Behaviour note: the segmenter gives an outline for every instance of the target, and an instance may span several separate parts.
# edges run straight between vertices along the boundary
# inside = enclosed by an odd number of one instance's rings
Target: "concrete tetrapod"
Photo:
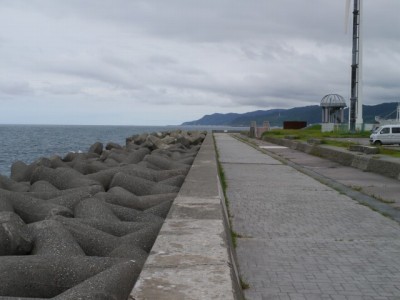
[[[3,189],[16,192],[25,192],[29,190],[29,185],[15,181],[5,176],[1,175],[0,176],[0,188]]]
[[[124,261],[124,259],[104,257],[70,256],[72,257],[28,255],[30,256],[6,256],[0,257],[0,295],[16,297],[27,297],[50,298],[56,296],[89,278],[105,270],[113,265]]]
[[[105,204],[112,210],[112,211],[121,221],[134,222],[150,222],[156,224],[162,224],[164,221],[164,219],[150,213],[145,213],[142,211],[124,207],[108,203]]]
[[[6,191],[0,189],[0,197],[6,198],[12,206],[14,210],[21,218],[25,223],[30,223],[46,219],[52,216],[57,215],[61,215],[69,217],[72,217],[73,215],[72,211],[67,208],[63,206],[58,205],[39,199],[31,197],[18,193]]]
[[[89,179],[77,171],[69,168],[61,168],[53,169],[46,167],[41,166],[36,168],[31,177],[31,181],[32,185],[35,181],[44,180],[49,182],[58,189],[62,190],[84,186],[98,185],[98,182]]]
[[[116,222],[112,221],[108,221],[100,219],[88,219],[74,218],[74,220],[109,234],[119,237],[132,233],[144,228],[151,227],[155,227],[159,229],[161,226],[161,224],[154,224],[150,222],[126,222],[122,221]]]
[[[100,300],[123,299],[127,299],[135,281],[139,277],[140,269],[134,261],[130,260],[116,265],[86,280],[80,284],[54,298],[56,300],[74,300],[78,299],[87,300]]]
[[[199,148],[190,144],[190,134],[182,133],[187,142],[186,146],[176,143],[177,139],[170,132],[143,134],[139,144],[128,142],[124,147],[109,142],[104,150],[101,144],[95,144],[88,153],[69,153],[64,157],[41,158],[29,165],[19,162],[13,163],[11,179],[0,177],[0,266],[0,299],[102,299],[125,300],[134,284],[182,183]]]
[[[178,187],[158,183],[138,177],[119,172],[120,173],[115,174],[110,184],[110,188],[118,186],[123,188],[129,191],[138,196],[153,194],[175,193],[179,191]]]
[[[9,211],[2,211],[0,214],[0,256],[9,255],[22,255],[27,254],[31,251],[32,247],[32,240],[30,236],[26,225],[21,219],[18,215],[13,212]]]
[[[30,192],[49,193],[53,192],[56,193],[60,191],[60,190],[55,187],[50,183],[48,181],[40,180],[41,181],[37,181],[30,186],[29,191]]]
[[[144,210],[161,203],[165,201],[173,201],[176,197],[177,193],[158,194],[152,195],[141,196],[137,196],[121,187],[113,187],[106,193],[100,193],[96,194],[96,197],[103,199],[107,202],[113,204],[129,208],[140,210]]]
[[[120,220],[112,211],[103,200],[94,197],[83,200],[76,205],[74,212],[75,218],[99,219],[119,222]]]
[[[62,256],[66,257],[73,256],[85,256],[84,252],[76,241],[70,233],[62,224],[55,220],[45,220],[29,224],[28,227],[31,235],[34,241],[34,246],[31,253],[33,255],[58,256]]]

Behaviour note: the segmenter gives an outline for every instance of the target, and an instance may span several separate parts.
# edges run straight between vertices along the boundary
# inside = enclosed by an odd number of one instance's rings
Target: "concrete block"
[[[351,151],[364,152],[364,146],[362,145],[350,145],[349,147],[349,151]]]
[[[379,154],[380,152],[379,148],[378,147],[368,146],[364,146],[363,151],[366,154]]]
[[[28,228],[33,239],[33,247],[31,255],[58,256],[68,257],[73,256],[85,256],[84,252],[76,241],[70,233],[62,224],[55,220],[45,220],[29,224]]]
[[[99,219],[118,222],[119,218],[115,215],[103,200],[92,197],[93,198],[88,198],[81,201],[77,204],[74,210],[74,215],[76,218]]]
[[[370,159],[370,157],[363,155],[355,155],[351,164],[351,167],[357,168],[361,170],[367,170]]]
[[[382,157],[380,158],[371,158],[369,161],[368,166],[366,170],[372,172],[383,175],[384,176],[398,179],[400,174],[400,164],[390,159],[386,159]]]
[[[138,196],[153,194],[174,193],[179,191],[179,187],[158,183],[135,176],[130,175],[120,172],[115,174],[110,184],[110,188],[118,186],[123,188]]]
[[[31,223],[43,220],[51,217],[56,215],[60,215],[68,217],[72,217],[73,215],[72,211],[65,207],[58,205],[39,199],[23,195],[19,193],[7,192],[2,190],[0,193],[0,197],[5,197],[12,205],[15,211],[21,218],[25,223]]]
[[[69,168],[63,168],[53,169],[46,167],[41,166],[36,168],[32,175],[31,180],[31,184],[35,183],[36,181],[43,180],[47,181],[57,188],[61,190],[85,186],[96,185],[99,183],[86,177],[77,171]]]
[[[142,273],[130,295],[134,299],[152,299],[175,300],[223,299],[230,300],[234,299],[234,293],[231,287],[227,282],[231,282],[230,273],[230,268],[225,264],[221,265],[205,265],[182,268],[176,267],[144,269]]]
[[[115,258],[91,257],[67,257],[29,255],[31,256],[4,256],[0,257],[0,277],[1,281],[0,288],[0,295],[6,295],[14,297],[52,298],[75,286],[85,280],[107,269],[117,263],[125,261],[125,259]]]
[[[32,247],[32,239],[29,233],[26,225],[21,219],[18,215],[13,212],[9,211],[2,211],[0,214],[0,256],[7,255],[20,255],[27,254],[31,251]]]

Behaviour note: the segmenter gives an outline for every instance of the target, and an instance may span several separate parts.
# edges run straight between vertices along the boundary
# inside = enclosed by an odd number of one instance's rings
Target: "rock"
[[[103,150],[103,144],[101,142],[97,142],[93,144],[92,144],[89,149],[88,152],[91,153],[95,153],[99,155],[101,155]]]
[[[175,144],[177,140],[177,139],[171,136],[167,136],[165,137],[161,140],[164,144],[168,145],[173,144]]]
[[[155,149],[168,149],[169,147],[169,145],[165,144],[161,139],[155,136],[149,135],[146,141],[149,143],[151,143],[152,147],[150,148]]]
[[[75,217],[78,218],[99,219],[111,221],[115,221],[120,222],[119,218],[112,212],[102,200],[93,197],[93,198],[84,199],[76,205],[74,212]]]
[[[138,177],[119,172],[119,173],[115,174],[112,181],[111,180],[110,188],[118,186],[123,188],[138,196],[153,194],[173,193],[179,191],[179,188],[175,186],[171,186],[163,184],[158,183]]]
[[[69,257],[72,256],[85,256],[84,252],[79,245],[72,236],[68,230],[64,228],[62,224],[55,220],[45,220],[30,224],[28,227],[32,236],[34,241],[33,245],[34,244],[31,255],[59,256]]]
[[[5,198],[0,196],[0,212],[6,211],[10,212],[14,212],[14,210],[10,201]]]
[[[111,151],[111,152],[108,156],[107,160],[109,160],[111,159],[117,162],[118,163],[120,163],[127,159],[128,152],[121,152]]]
[[[121,244],[125,244],[137,246],[146,251],[146,252],[150,252],[151,249],[157,237],[159,230],[158,228],[154,227],[147,227],[135,232],[127,235],[120,238],[121,240]]]
[[[147,252],[141,248],[137,246],[128,244],[122,244],[122,245],[116,248],[112,251],[110,252],[109,257],[128,258],[135,261],[140,267],[144,264],[148,256]]]
[[[30,256],[6,256],[0,257],[0,295],[5,295],[13,297],[52,298],[79,284],[83,281],[105,270],[118,263],[125,261],[126,259],[98,257],[86,257],[74,256],[70,257],[29,255]]]
[[[121,147],[119,144],[112,142],[108,142],[110,143],[107,143],[105,148],[107,149],[105,150],[118,149],[122,149],[122,145]]]
[[[31,180],[31,184],[35,183],[36,181],[43,180],[47,181],[57,188],[61,190],[93,185],[98,185],[98,182],[91,180],[87,178],[83,175],[75,170],[67,168],[61,168],[53,169],[41,166],[36,169],[32,175]]]
[[[140,201],[139,197],[120,187],[113,187],[106,193],[98,193],[95,197],[102,199],[107,202],[113,204],[129,208],[138,209],[139,209],[138,205],[137,205]]]
[[[91,256],[106,256],[114,249],[119,245],[119,238],[104,232],[82,223],[74,219],[56,216],[58,217],[53,218],[63,224],[65,228],[69,231],[85,253],[86,255]]]
[[[143,160],[146,155],[150,153],[150,150],[146,148],[141,148],[131,152],[127,155],[126,159],[122,161],[123,163],[130,164],[136,164]]]
[[[172,202],[173,201],[164,201],[164,202],[152,207],[145,210],[143,212],[147,214],[151,214],[157,216],[158,216],[164,219],[166,218],[170,209]]]
[[[70,168],[70,166],[65,162],[61,159],[62,158],[58,156],[54,156],[50,158],[51,164],[51,168],[55,169],[58,168]]]
[[[120,237],[137,231],[146,227],[154,226],[155,227],[160,227],[160,224],[154,224],[147,222],[125,222],[121,221],[117,222],[113,221],[107,221],[100,219],[86,219],[74,218],[73,220],[89,226],[114,236]]]
[[[160,181],[159,182],[159,183],[168,185],[172,186],[181,187],[186,177],[187,176],[182,175],[178,175],[178,176],[171,177],[167,179]]]
[[[162,169],[167,170],[178,169],[182,169],[188,171],[190,168],[190,166],[176,162],[170,159],[168,159],[159,155],[148,155],[143,159],[146,161]]]
[[[49,199],[48,202],[51,203],[63,206],[71,210],[72,211],[74,211],[77,204],[81,202],[83,200],[91,197],[96,194],[100,192],[103,192],[105,190],[99,185],[95,186],[91,186],[91,189],[75,189],[69,193],[66,193],[62,195],[55,198]]]
[[[178,193],[170,193],[166,194],[159,194],[153,195],[139,196],[140,202],[140,209],[144,210],[152,207],[162,203],[166,201],[172,201],[176,198],[177,194]]]
[[[66,195],[75,193],[79,195],[80,193],[93,195],[99,192],[100,191],[104,191],[104,189],[101,185],[97,184],[98,185],[85,186],[74,188],[62,190],[60,190],[52,192],[36,192],[22,193],[22,194],[36,198],[41,198],[39,199],[47,200]]]
[[[111,204],[107,204],[108,206],[113,212],[121,221],[134,222],[144,222],[151,223],[157,225],[163,224],[164,220],[160,217],[156,216],[149,213],[146,214],[141,211],[115,205]]]
[[[65,207],[48,202],[43,200],[30,197],[19,193],[9,192],[0,189],[0,197],[4,197],[10,202],[14,209],[15,213],[17,213],[25,223],[31,223],[43,220],[51,217],[57,215],[62,215],[68,217],[72,217],[73,215],[72,211]]]
[[[49,182],[42,180],[38,180],[40,181],[37,181],[30,186],[29,192],[49,193],[54,192],[59,192],[59,190],[51,184]]]
[[[86,280],[74,287],[68,290],[54,298],[56,300],[74,300],[78,299],[93,300],[120,300],[128,299],[130,293],[140,273],[141,267],[141,263],[131,260],[115,265],[96,275]]]
[[[0,213],[0,256],[9,255],[22,255],[27,254],[31,251],[32,247],[32,240],[30,236],[25,223],[21,219],[18,215],[10,211],[6,212],[4,211]]]
[[[1,175],[0,176],[0,188],[3,189],[11,191],[20,192],[25,192],[29,190],[29,186],[27,186],[27,185],[13,180],[5,176]]]
[[[16,161],[12,164],[11,169],[11,173],[10,178],[18,182],[23,181],[28,181],[30,180],[30,176],[28,173],[28,165],[21,161]]]

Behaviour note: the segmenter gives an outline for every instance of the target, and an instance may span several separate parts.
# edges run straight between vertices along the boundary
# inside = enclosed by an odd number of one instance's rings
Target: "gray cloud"
[[[29,95],[33,93],[33,89],[31,87],[28,82],[24,82],[12,81],[14,82],[1,81],[0,84],[0,94],[2,94],[10,96],[15,95],[15,96],[22,95]]]
[[[156,119],[176,123],[215,112],[242,112],[259,109],[280,108],[317,104],[326,93],[340,93],[348,100],[350,92],[351,34],[344,35],[344,1],[314,0],[227,1],[145,0],[84,0],[57,1],[49,0],[2,0],[0,4],[0,69],[0,106],[3,99],[14,100],[30,99],[36,106],[57,103],[61,108],[69,102],[80,103],[79,108],[87,115],[105,114],[104,107],[113,112],[107,122],[120,123],[123,119],[135,124],[150,122],[143,117],[151,112],[153,123]],[[399,79],[400,43],[398,37],[400,0],[382,0],[364,2],[364,100],[367,105],[388,101],[397,101],[400,93]],[[77,122],[77,115],[66,110],[64,122]],[[132,110],[140,117],[132,121]],[[44,114],[41,119],[46,119],[46,109],[42,109]]]

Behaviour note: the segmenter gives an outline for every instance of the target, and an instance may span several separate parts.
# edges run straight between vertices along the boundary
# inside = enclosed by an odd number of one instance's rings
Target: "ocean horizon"
[[[177,125],[153,126],[145,125],[51,125],[46,124],[42,125],[38,124],[0,124],[0,175],[10,176],[11,167],[12,163],[19,160],[29,164],[42,157],[50,157],[56,155],[63,157],[69,152],[86,152],[93,143],[98,142],[105,144],[109,142],[114,142],[125,146],[125,139],[136,134],[155,132],[159,131],[184,130],[237,130],[239,129],[246,130],[246,127],[214,126],[199,126],[193,125],[189,126]]]

